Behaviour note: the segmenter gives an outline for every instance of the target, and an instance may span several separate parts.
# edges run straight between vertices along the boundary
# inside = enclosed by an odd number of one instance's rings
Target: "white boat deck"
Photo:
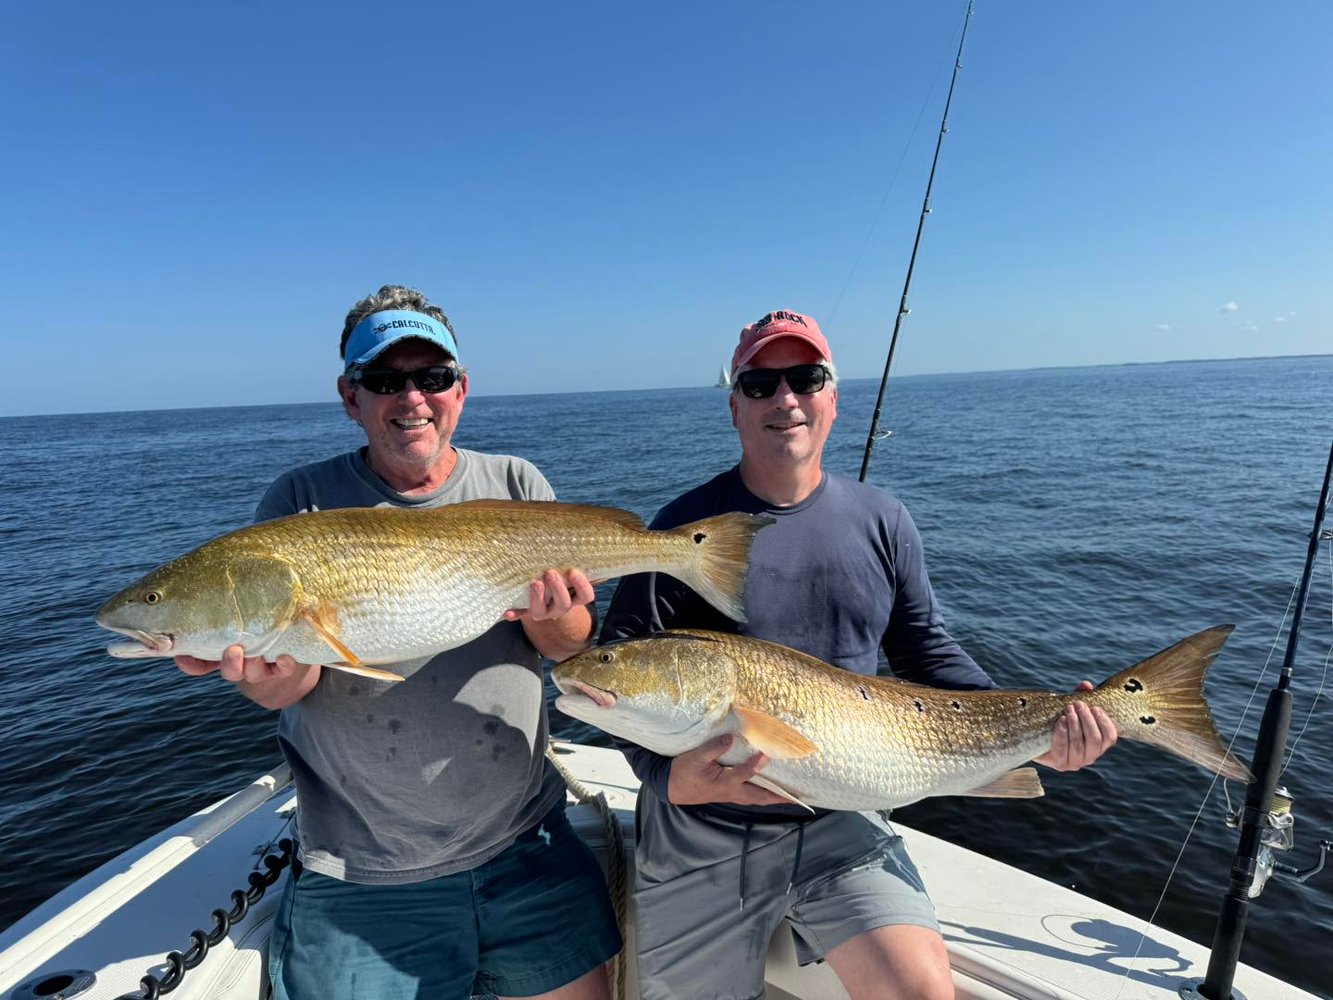
[[[229,894],[288,831],[295,800],[284,769],[129,850],[66,889],[0,935],[0,1000],[109,1000],[134,991],[145,972],[165,973],[165,953],[188,948],[191,929],[211,927],[211,910],[230,907]],[[1047,1000],[1176,1000],[1183,984],[1204,977],[1206,948],[1083,896],[977,854],[899,826],[935,902],[948,945],[960,1000],[1035,998]],[[265,948],[282,882],[278,882],[172,995],[180,1000],[261,1000],[265,995]],[[633,806],[638,784],[619,752],[558,743],[560,761],[593,792],[602,792],[618,816],[626,845],[633,844]],[[827,966],[796,967],[790,934],[782,930],[771,945],[768,978],[770,999],[845,997]],[[1236,975],[1236,989],[1249,1000],[1283,1000],[1313,996],[1244,966]],[[607,838],[601,816],[591,805],[572,808],[570,818],[605,863]],[[90,970],[97,978],[92,988],[76,994],[59,989],[72,970]]]

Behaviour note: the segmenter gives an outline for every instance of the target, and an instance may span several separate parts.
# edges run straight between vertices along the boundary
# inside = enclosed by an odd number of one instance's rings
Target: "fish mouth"
[[[175,638],[168,634],[157,634],[128,628],[113,628],[111,629],[126,636],[135,641],[124,643],[113,643],[107,647],[107,654],[117,658],[143,658],[171,656]]]
[[[592,702],[599,708],[608,709],[614,706],[616,702],[616,696],[613,692],[599,688],[581,681],[570,679],[562,679],[556,682],[563,695],[572,698],[581,696]]]

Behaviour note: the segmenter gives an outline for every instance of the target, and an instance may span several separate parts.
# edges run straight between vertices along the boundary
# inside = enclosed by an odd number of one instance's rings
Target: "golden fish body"
[[[284,653],[304,662],[348,668],[413,660],[464,644],[493,626],[507,609],[527,607],[529,583],[547,569],[581,568],[593,581],[654,569],[679,577],[731,617],[743,616],[741,597],[752,536],[768,519],[731,513],[667,531],[649,531],[635,515],[617,509],[551,502],[482,500],[425,510],[379,507],[310,512],[252,525],[216,539],[159,568],[111,598],[96,615],[99,624],[134,639],[107,650],[117,657],[190,655],[215,660],[232,643],[271,660]]]
[[[1043,793],[1033,769],[1013,770],[1049,749],[1054,725],[1068,705],[1078,700],[1105,709],[1123,737],[1156,745],[1233,779],[1250,781],[1249,771],[1221,745],[1202,694],[1203,676],[1232,628],[1223,626],[1203,631],[1108,679],[1094,691],[1065,694],[1042,691],[951,691],[851,673],[785,647],[748,637],[700,631],[671,631],[592,649],[561,662],[553,672],[561,711],[658,753],[674,757],[724,732],[740,735],[721,763],[738,764],[760,749],[772,758],[754,782],[810,807],[849,810],[890,809],[933,795],[963,794],[1029,798]]]

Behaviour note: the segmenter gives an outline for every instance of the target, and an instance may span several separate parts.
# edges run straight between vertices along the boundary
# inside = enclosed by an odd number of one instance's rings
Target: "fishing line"
[[[1258,688],[1263,682],[1277,646],[1279,642],[1300,587],[1300,579],[1299,574],[1292,589],[1267,657],[1243,710],[1226,748],[1228,753],[1232,752],[1236,743],[1257,693]],[[1234,811],[1229,793],[1229,782],[1223,780],[1223,787],[1228,815]],[[1210,795],[1216,782],[1216,778],[1205,795]]]
[[[1311,703],[1310,708],[1298,734],[1292,744],[1286,760],[1283,765],[1282,771],[1283,775],[1290,765],[1295,753],[1296,747],[1307,728],[1313,716],[1316,706],[1322,695],[1328,675],[1330,658],[1333,658],[1333,642],[1330,642],[1329,650],[1325,654],[1323,669],[1319,686]],[[1328,548],[1330,575],[1330,584],[1333,585],[1333,543]],[[1330,597],[1330,623],[1333,624],[1333,588],[1331,588]]]
[[[1149,930],[1156,928],[1155,921],[1193,834],[1220,779],[1221,780],[1229,814],[1233,811],[1229,794],[1229,783],[1219,775],[1215,773],[1190,824],[1166,878],[1163,887],[1140,936],[1138,944],[1123,975],[1115,1000],[1119,1000],[1127,983],[1135,970],[1133,965],[1139,958]],[[1269,667],[1300,588],[1300,576],[1292,587],[1287,604],[1266,658],[1227,746],[1227,752],[1231,753],[1238,739],[1246,718]]]
[[[825,325],[832,330],[833,319],[858,268],[879,222],[890,195],[893,190],[927,107],[937,89],[940,70],[947,60],[941,59],[928,92],[922,103],[915,121],[901,152],[900,157],[869,228],[832,308],[828,312]]]

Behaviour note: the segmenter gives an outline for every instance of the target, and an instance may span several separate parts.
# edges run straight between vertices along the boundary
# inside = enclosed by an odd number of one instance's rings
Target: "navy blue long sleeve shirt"
[[[768,515],[776,521],[756,534],[744,594],[747,622],[741,625],[710,606],[689,587],[664,573],[640,574],[623,579],[615,593],[601,631],[601,641],[642,636],[665,628],[703,628],[752,636],[795,648],[843,669],[875,676],[881,648],[895,676],[917,683],[960,690],[994,688],[995,684],[948,633],[928,578],[919,534],[903,503],[891,495],[847,478],[826,473],[819,487],[800,504],[775,508],[746,489],[736,467],[672,501],[658,513],[651,526],[662,530],[724,512],[737,511]],[[670,759],[630,744],[622,744],[636,775],[666,801]]]

